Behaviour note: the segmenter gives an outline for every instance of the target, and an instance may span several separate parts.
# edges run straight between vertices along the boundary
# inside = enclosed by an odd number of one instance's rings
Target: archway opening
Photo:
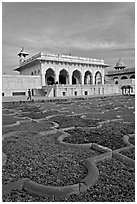
[[[135,79],[135,75],[131,75],[130,78],[131,79]]]
[[[118,84],[118,81],[116,79],[115,84]]]
[[[118,84],[118,77],[114,77],[113,79],[115,84]]]
[[[75,70],[72,75],[72,84],[81,84],[81,72],[77,70]]]
[[[49,68],[46,72],[45,77],[45,82],[46,84],[51,85],[55,84],[55,73],[53,69]]]
[[[59,78],[59,83],[62,84],[69,84],[69,77],[68,72],[64,69],[60,71]]]
[[[130,85],[124,85],[120,88],[122,89],[122,94],[125,95],[130,95],[132,88]]]
[[[102,84],[102,76],[100,72],[98,72],[100,71],[96,72],[95,77],[95,84]]]
[[[73,76],[72,77],[72,84],[77,84],[76,78]]]
[[[66,84],[66,77],[62,75],[59,75],[59,83],[62,84]]]
[[[127,76],[123,76],[122,75],[121,80],[128,79]]]
[[[47,83],[48,85],[52,85],[56,83],[55,82],[54,77],[50,76],[47,78]]]
[[[86,71],[84,77],[84,84],[92,84],[92,73],[90,71]]]

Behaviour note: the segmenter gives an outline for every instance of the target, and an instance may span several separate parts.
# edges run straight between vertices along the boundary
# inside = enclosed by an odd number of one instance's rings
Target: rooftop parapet
[[[72,56],[67,55],[51,54],[45,54],[40,52],[40,53],[37,54],[27,59],[22,62],[22,66],[33,61],[37,59],[38,60],[50,60],[48,61],[52,60],[55,61],[70,62],[83,63],[88,64],[96,64],[105,65],[107,66],[104,61],[105,60],[99,59],[95,59],[82,57]]]

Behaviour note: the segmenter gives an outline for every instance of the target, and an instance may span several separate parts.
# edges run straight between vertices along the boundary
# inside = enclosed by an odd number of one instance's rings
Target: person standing
[[[32,90],[28,89],[28,96],[27,100],[29,100],[30,99],[31,101],[31,91]]]

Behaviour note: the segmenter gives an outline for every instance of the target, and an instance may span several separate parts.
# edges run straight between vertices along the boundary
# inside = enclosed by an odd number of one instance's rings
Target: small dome
[[[23,45],[21,49],[21,51],[17,54],[21,57],[22,55],[24,57],[28,55],[29,55],[24,49]]]
[[[116,62],[115,68],[121,67],[125,68],[126,67],[120,57],[117,63]]]

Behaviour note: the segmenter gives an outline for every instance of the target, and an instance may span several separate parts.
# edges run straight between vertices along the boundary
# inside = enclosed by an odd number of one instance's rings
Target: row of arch
[[[45,76],[45,84],[51,85],[56,84],[71,84],[69,85],[78,84],[82,84],[82,75],[80,71],[78,70],[73,71],[72,76],[69,75],[68,71],[67,71],[64,69],[63,69],[60,71],[58,76],[56,76],[56,74],[54,70],[50,68],[46,71]],[[95,74],[95,75],[94,79],[92,73],[89,70],[84,73],[84,84],[102,84],[102,75],[98,70]],[[94,80],[94,83],[93,81]]]
[[[118,84],[119,79],[120,80],[131,79],[135,79],[135,74],[134,74],[129,77],[125,76],[125,75],[120,78],[116,77],[113,78],[114,82],[115,80],[115,84]]]

